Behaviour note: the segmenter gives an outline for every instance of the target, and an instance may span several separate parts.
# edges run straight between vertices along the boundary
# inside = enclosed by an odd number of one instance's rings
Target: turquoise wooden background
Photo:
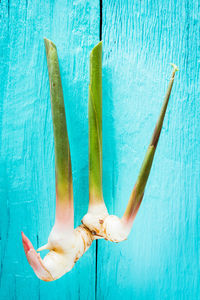
[[[117,245],[106,241],[98,241],[98,250],[95,243],[80,260],[72,271],[57,281],[50,283],[39,281],[28,264],[22,247],[20,231],[24,231],[36,247],[46,241],[53,223],[55,203],[53,134],[50,107],[48,78],[43,36],[52,39],[57,45],[64,91],[73,168],[75,208],[75,224],[79,224],[81,217],[87,212],[88,196],[88,86],[89,52],[99,40],[100,20],[100,2],[95,0],[49,0],[41,1],[19,0],[2,0],[0,4],[0,150],[0,197],[1,201],[0,280],[1,287],[0,299],[135,299],[163,299],[200,299],[200,238],[199,234],[200,222],[200,140],[200,90],[199,86],[200,60],[199,36],[200,32],[200,2],[189,0],[175,1],[103,0],[103,20],[102,25],[103,53],[103,165],[104,197],[110,213],[123,214],[158,115],[171,71],[170,62],[174,62],[179,66],[163,129],[145,196],[128,240]]]

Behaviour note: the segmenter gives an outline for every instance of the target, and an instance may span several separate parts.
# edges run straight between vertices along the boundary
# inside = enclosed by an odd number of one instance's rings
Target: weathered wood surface
[[[50,106],[48,78],[43,36],[51,39],[57,44],[65,99],[69,136],[71,146],[74,186],[76,226],[87,210],[88,198],[88,86],[89,52],[98,41],[100,16],[99,1],[84,0],[30,1],[25,0],[9,1],[2,0],[0,4],[0,53],[1,57],[0,74],[0,196],[1,213],[0,250],[0,299],[149,299],[199,299],[200,291],[199,225],[200,204],[199,200],[200,148],[199,136],[200,128],[199,48],[200,18],[200,1],[183,0],[149,1],[103,0],[103,19],[102,38],[104,42],[103,49],[103,167],[104,197],[110,213],[123,214],[151,136],[163,99],[171,71],[170,62],[176,63],[181,70],[177,75],[145,196],[128,240],[120,244],[98,241],[97,270],[96,274],[95,242],[72,271],[56,282],[46,283],[38,280],[26,260],[22,247],[20,231],[24,231],[36,246],[44,244],[53,225],[55,200],[53,133]]]
[[[151,136],[156,121],[160,110],[171,72],[170,62],[177,64],[181,70],[177,74],[157,151],[144,198],[129,238],[126,242],[117,245],[100,241],[98,251],[98,266],[97,299],[157,299],[200,299],[200,259],[199,255],[200,171],[200,91],[199,84],[200,66],[199,62],[200,56],[199,40],[200,28],[200,1],[137,1],[121,0],[119,1],[104,1],[103,8],[103,33],[104,47],[103,70],[103,117],[103,124],[104,194],[106,203],[109,207],[109,211],[119,215],[123,214]]]
[[[21,229],[30,238],[36,248],[46,242],[54,220],[55,198],[55,187],[53,134],[47,66],[43,38],[44,36],[53,40],[57,46],[65,100],[69,137],[71,145],[75,206],[75,225],[80,224],[80,218],[87,212],[88,197],[88,109],[89,53],[99,39],[99,1],[94,1],[31,1],[6,1],[2,0],[0,5],[1,21],[0,33],[1,41],[2,63],[0,76],[1,80],[0,120],[1,128],[1,187],[1,286],[0,299],[95,299],[95,243],[77,264],[74,269],[60,280],[48,284],[37,279],[27,262],[23,249],[21,239]]]

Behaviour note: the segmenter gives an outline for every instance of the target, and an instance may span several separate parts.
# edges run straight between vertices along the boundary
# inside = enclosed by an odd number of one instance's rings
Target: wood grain
[[[99,240],[97,299],[198,299],[200,294],[199,280],[200,276],[199,261],[199,216],[200,206],[199,197],[200,187],[199,183],[200,165],[199,155],[200,151],[199,134],[200,130],[199,112],[200,108],[199,101],[199,59],[200,55],[199,40],[200,27],[199,8],[199,1],[111,1],[103,1],[103,31],[102,38],[104,42],[103,53],[103,163],[104,196],[110,212],[121,216],[124,211],[134,184],[160,110],[171,72],[170,62],[177,64],[180,70],[176,78],[153,166],[143,201],[133,226],[132,231],[127,241],[117,245]]]
[[[199,0],[167,1],[150,0],[146,1],[113,0],[103,1],[103,150],[103,177],[104,197],[110,213],[122,215],[126,206],[157,119],[171,72],[170,61],[175,63],[181,68],[176,78],[153,166],[143,201],[128,240],[120,244],[98,241],[97,271],[94,244],[70,273],[59,280],[48,284],[37,279],[28,264],[23,251],[20,234],[21,229],[28,235],[36,247],[45,243],[54,220],[55,191],[53,132],[51,116],[47,68],[43,40],[43,36],[52,39],[57,44],[65,101],[69,138],[71,147],[75,205],[75,225],[79,224],[80,220],[87,210],[88,200],[88,112],[89,52],[98,41],[100,20],[99,1],[83,0],[32,1],[26,0],[1,0],[0,5],[0,86],[0,226],[0,299],[7,299],[132,299],[144,300],[199,299],[200,291],[199,226],[200,204],[199,200],[200,148],[199,136],[200,128],[199,81],[200,69],[199,61],[200,5]]]
[[[53,133],[47,68],[43,38],[44,36],[54,41],[57,46],[66,108],[69,137],[71,145],[75,206],[75,225],[80,224],[81,217],[86,213],[88,202],[88,110],[89,53],[98,40],[99,34],[99,1],[94,1],[31,1],[1,1],[1,21],[3,25],[0,30],[1,48],[3,65],[0,70],[1,86],[0,116],[1,136],[1,218],[1,286],[0,299],[95,299],[95,243],[71,272],[58,281],[49,284],[39,281],[29,266],[23,251],[20,233],[22,229],[31,240],[36,248],[46,242],[54,220],[55,198],[55,189]]]

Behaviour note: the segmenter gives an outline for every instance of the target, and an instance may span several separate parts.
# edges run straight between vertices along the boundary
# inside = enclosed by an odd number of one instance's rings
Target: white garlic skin
[[[59,278],[71,270],[76,262],[87,250],[90,246],[92,244],[93,238],[92,234],[90,233],[88,229],[81,225],[71,232],[68,231],[64,232],[53,228],[50,234],[48,241],[48,248],[50,251],[43,259],[42,263],[44,267],[50,274],[54,280]]]
[[[104,227],[103,226],[104,220],[108,215],[108,213],[105,205],[104,203],[102,204],[98,204],[92,205],[90,206],[87,214],[83,217],[82,222],[91,232],[95,237],[97,239],[103,236]]]
[[[102,205],[93,205],[89,210],[87,214],[83,217],[82,222],[85,226],[89,229],[96,239],[103,238],[110,241],[115,242],[120,242],[127,239],[127,237],[129,233],[129,231],[127,227],[123,221],[118,217],[114,215],[109,215],[106,208],[105,209],[105,204],[100,204]]]
[[[106,217],[104,221],[104,226],[105,238],[110,241],[115,242],[120,242],[126,240],[128,236],[129,232],[129,230],[128,229],[120,218],[114,215],[110,215]]]

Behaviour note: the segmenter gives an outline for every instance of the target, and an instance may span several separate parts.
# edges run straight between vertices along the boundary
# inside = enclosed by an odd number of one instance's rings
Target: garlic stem
[[[72,171],[70,153],[70,149],[67,130],[64,101],[61,79],[58,60],[57,51],[55,44],[51,41],[45,38],[44,40],[46,51],[47,62],[48,68],[50,89],[51,101],[51,106],[53,125],[54,137],[55,159],[56,190],[56,214],[55,223],[59,226],[66,225],[73,229],[74,225],[73,198],[72,175]]]
[[[179,69],[173,64],[172,63],[173,70],[171,78],[168,87],[164,100],[158,120],[149,146],[146,153],[142,166],[139,173],[138,178],[135,185],[133,190],[127,207],[124,215],[122,219],[128,226],[130,230],[133,222],[142,201],[146,185],[150,172],[154,157],[154,156],[159,139],[164,119],[169,100],[176,72]]]
[[[102,42],[99,42],[92,50],[90,56],[90,73],[89,96],[88,108],[89,118],[89,204],[88,213],[83,217],[82,222],[93,234],[97,239],[102,238],[102,227],[103,221],[108,214],[107,209],[104,202],[102,188]]]
[[[89,119],[89,205],[95,204],[99,204],[104,203],[102,189],[102,42],[100,42],[92,49],[90,56],[90,73],[89,96],[89,103],[88,107]]]
[[[49,236],[47,244],[39,248],[38,252],[47,249],[51,251],[42,259],[40,258],[40,254],[36,252],[28,238],[22,232],[22,239],[25,253],[28,261],[37,276],[44,281],[51,281],[59,278],[71,270],[75,263],[90,246],[94,238],[92,234],[87,228],[82,225],[75,229],[74,228],[73,196],[72,183],[72,175],[69,142],[67,132],[65,112],[63,95],[56,47],[49,39],[44,39],[45,43],[46,52],[49,75],[51,102],[52,115],[54,136],[55,156],[56,186],[56,213],[55,224]]]

